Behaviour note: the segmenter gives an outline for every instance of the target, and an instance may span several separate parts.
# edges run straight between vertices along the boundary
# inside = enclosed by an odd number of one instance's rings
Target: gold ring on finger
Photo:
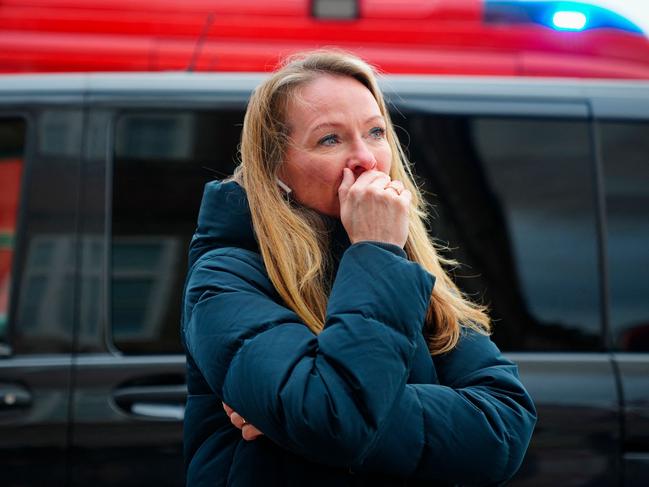
[[[397,194],[401,194],[401,193],[400,189],[399,189],[390,183],[385,187],[386,191],[387,189],[391,189],[395,191]]]

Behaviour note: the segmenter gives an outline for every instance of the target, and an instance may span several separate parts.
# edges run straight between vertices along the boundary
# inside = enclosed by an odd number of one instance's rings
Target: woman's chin
[[[340,206],[337,200],[335,203],[327,204],[321,204],[315,205],[302,203],[297,200],[300,204],[317,212],[322,215],[333,218],[340,219]]]
[[[319,211],[320,213],[332,218],[340,219],[340,208],[339,204],[334,205],[334,206],[324,209],[324,211]]]

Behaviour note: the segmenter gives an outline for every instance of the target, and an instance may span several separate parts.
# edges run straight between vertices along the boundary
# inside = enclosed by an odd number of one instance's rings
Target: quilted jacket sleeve
[[[408,384],[386,423],[380,439],[364,460],[361,469],[389,473],[399,476],[470,485],[488,485],[501,483],[509,479],[518,469],[526,451],[536,420],[536,412],[530,397],[518,379],[517,367],[504,357],[487,336],[466,330],[455,350],[435,360],[441,385],[423,384]]]
[[[186,287],[186,302],[193,303],[184,322],[184,339],[188,352],[215,393],[278,444],[303,456],[322,463],[339,466],[357,465],[374,444],[403,393],[434,281],[434,277],[418,265],[372,243],[362,242],[347,248],[340,263],[328,304],[326,329],[317,336],[301,323],[295,314],[283,306],[269,282],[258,259],[240,250],[229,249],[214,252],[193,269]]]

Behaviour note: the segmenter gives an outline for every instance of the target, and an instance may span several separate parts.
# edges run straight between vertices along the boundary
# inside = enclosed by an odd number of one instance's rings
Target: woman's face
[[[366,170],[379,170],[389,175],[392,153],[386,138],[386,123],[372,94],[363,84],[353,78],[342,76],[323,75],[297,89],[297,96],[292,96],[286,112],[290,138],[285,160],[278,176],[293,190],[293,195],[299,203],[330,216],[339,217],[340,213],[339,201],[337,192],[342,180],[343,168],[349,167],[356,177]]]

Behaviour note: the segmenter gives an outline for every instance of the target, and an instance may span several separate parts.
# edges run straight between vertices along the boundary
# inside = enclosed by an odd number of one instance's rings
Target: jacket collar
[[[215,248],[230,247],[236,247],[258,252],[259,250],[252,225],[250,210],[244,189],[236,181],[214,181],[206,184],[199,212],[197,228],[190,244],[189,253],[189,265],[193,265],[198,259],[208,251]]]
[[[230,180],[225,181],[214,181],[206,184],[199,213],[197,228],[190,245],[189,254],[189,266],[193,265],[198,259],[208,251],[215,248],[230,247],[241,248],[259,253],[259,249],[252,223],[250,210],[245,191],[237,182]],[[331,241],[331,256],[335,268],[343,252],[350,244],[346,231],[339,219],[324,216],[325,223],[330,233]]]

